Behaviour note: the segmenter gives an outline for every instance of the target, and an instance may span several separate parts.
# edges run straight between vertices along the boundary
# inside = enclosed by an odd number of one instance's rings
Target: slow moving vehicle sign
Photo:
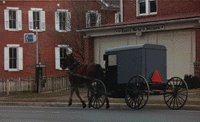
[[[24,43],[34,43],[36,39],[35,38],[35,34],[33,33],[25,33],[24,36]]]

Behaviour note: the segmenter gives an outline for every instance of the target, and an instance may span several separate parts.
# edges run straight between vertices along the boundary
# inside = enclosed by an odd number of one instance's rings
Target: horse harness
[[[93,80],[93,78],[87,76],[81,75],[75,72],[80,68],[81,64],[77,61],[75,59],[75,62],[70,66],[69,67],[69,73],[70,75],[75,77],[84,79],[89,80]]]

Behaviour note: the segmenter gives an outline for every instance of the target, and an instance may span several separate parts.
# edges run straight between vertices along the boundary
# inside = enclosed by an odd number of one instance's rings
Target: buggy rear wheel
[[[128,107],[132,108],[133,109],[139,109],[143,108],[146,104],[148,100],[149,96],[149,89],[150,91],[148,83],[144,77],[139,75],[135,75],[137,76],[133,76],[129,81],[126,88],[125,95],[125,101]]]
[[[89,84],[88,91],[88,97],[89,107],[95,108],[96,109],[100,109],[104,104],[107,97],[106,94],[106,88],[104,84],[101,80],[95,79]]]
[[[169,79],[167,83],[165,91],[163,95],[164,96],[164,100],[166,104],[170,109],[177,110],[182,108],[185,104],[187,100],[188,94],[188,87],[185,81],[182,79],[178,77],[174,77],[170,79]]]

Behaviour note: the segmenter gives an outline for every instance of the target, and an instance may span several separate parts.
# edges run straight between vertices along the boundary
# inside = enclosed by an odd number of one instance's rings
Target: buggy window
[[[108,66],[113,66],[117,65],[117,56],[115,55],[109,55],[108,58]]]

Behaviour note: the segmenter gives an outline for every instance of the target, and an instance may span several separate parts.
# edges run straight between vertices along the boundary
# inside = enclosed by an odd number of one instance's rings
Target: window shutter
[[[29,10],[31,11],[28,11],[29,21],[29,30],[33,30],[33,11]]]
[[[57,47],[55,49],[55,67],[56,69],[61,70],[60,63],[60,49],[61,48]]]
[[[119,16],[120,16],[118,12],[116,13],[115,14],[115,23],[119,23]]]
[[[18,68],[19,70],[23,70],[23,48],[21,47],[19,47],[18,50],[17,54],[18,52]]]
[[[100,13],[96,13],[97,17],[97,19],[96,26],[100,26],[101,24],[101,14]]]
[[[9,11],[10,10],[6,9],[4,11],[4,22],[5,30],[9,30]]]
[[[61,30],[59,28],[59,11],[56,11],[55,14],[55,27],[56,31],[57,31]]]
[[[40,27],[41,25],[41,30],[44,31],[45,31],[46,28],[45,23],[45,11],[41,11],[41,23]]]
[[[66,23],[66,31],[71,31],[71,12],[68,12],[67,10]]]
[[[87,12],[86,15],[86,27],[90,27],[90,12]]]
[[[4,47],[4,70],[9,70],[9,48],[8,47]]]
[[[18,30],[22,30],[22,11],[21,10],[17,10],[17,28]]]

